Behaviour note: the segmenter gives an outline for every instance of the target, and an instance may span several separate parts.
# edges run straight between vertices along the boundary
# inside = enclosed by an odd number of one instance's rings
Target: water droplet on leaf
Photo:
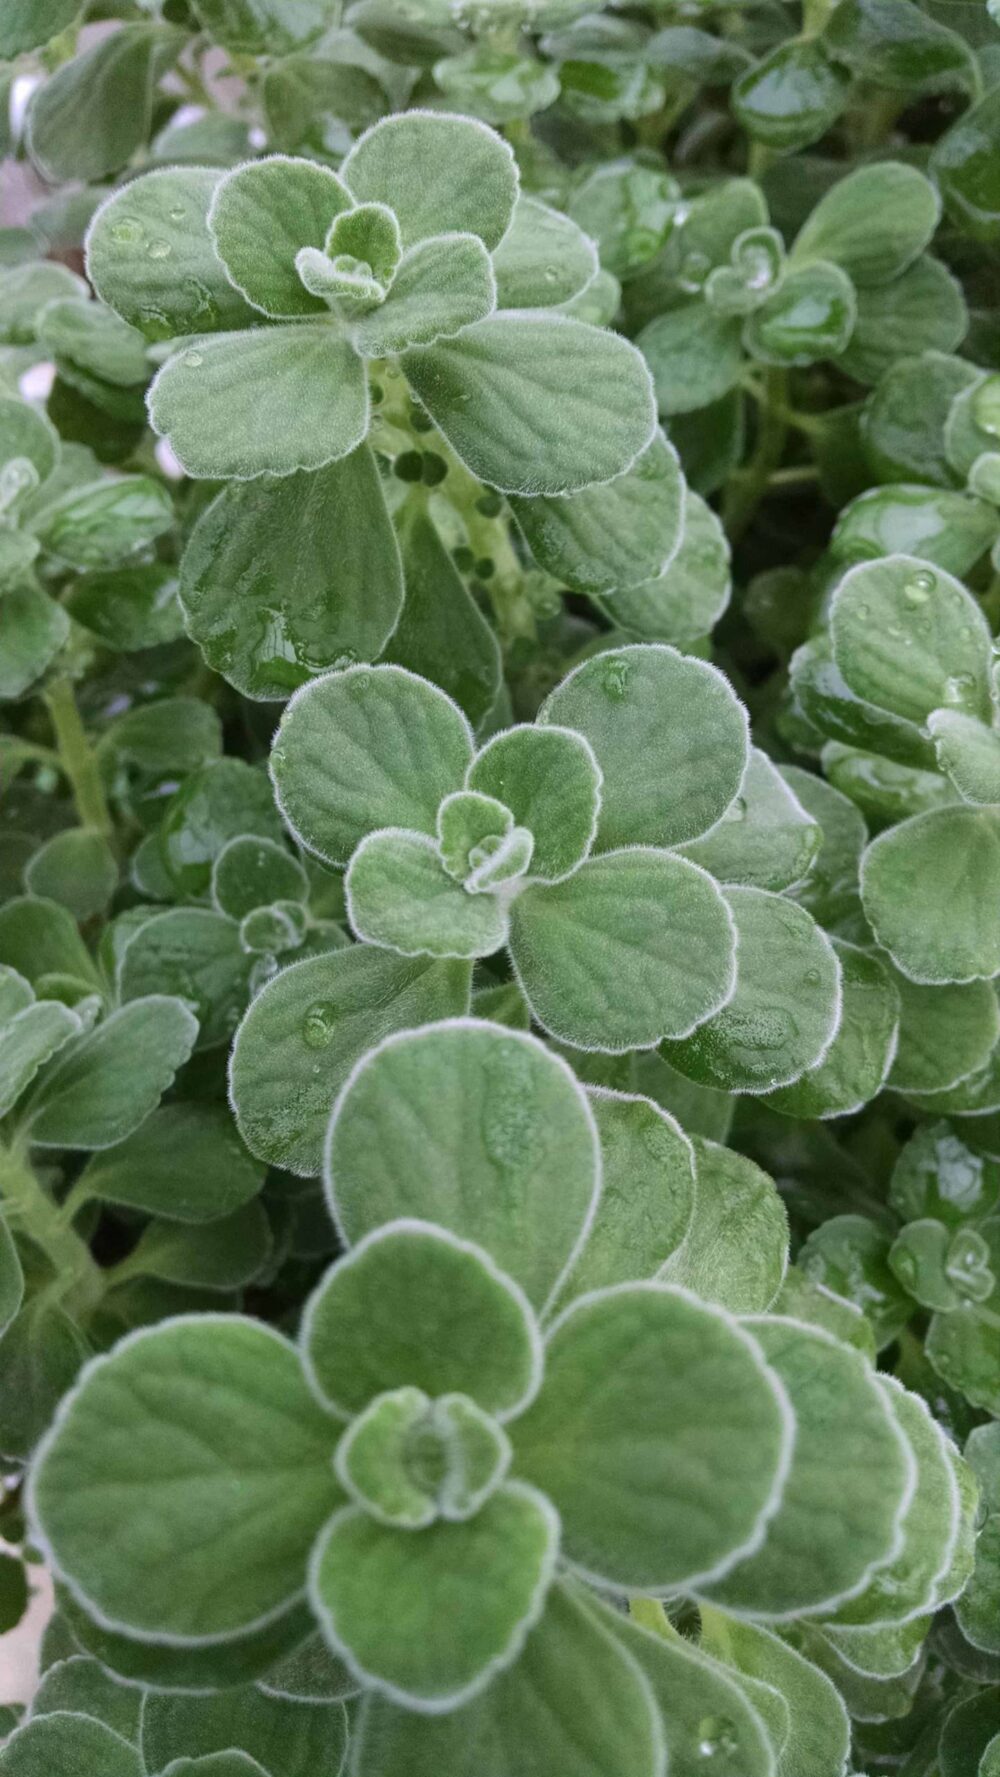
[[[327,1047],[333,1038],[337,1022],[337,1009],[331,1001],[315,1001],[308,1009],[302,1022],[302,1038],[308,1046],[315,1049]]]

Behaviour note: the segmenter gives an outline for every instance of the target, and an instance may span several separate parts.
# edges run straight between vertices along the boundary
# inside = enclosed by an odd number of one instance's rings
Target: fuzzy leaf
[[[435,842],[425,835],[401,829],[383,829],[366,836],[353,855],[345,881],[351,926],[361,940],[387,947],[404,956],[471,957],[490,955],[504,943],[507,929],[506,913],[499,899],[490,893],[471,893],[444,870]]]
[[[644,641],[663,641],[684,649],[710,633],[728,605],[731,591],[729,546],[720,522],[706,502],[688,486],[684,491],[682,537],[676,554],[660,576],[642,584],[615,590],[613,599],[607,594],[602,608],[612,623]]]
[[[836,663],[855,694],[911,722],[922,723],[938,707],[949,706],[988,720],[990,709],[990,633],[978,605],[960,582],[941,569],[932,569],[914,558],[898,555],[859,565],[842,579],[831,606],[831,626]]]
[[[477,233],[489,250],[499,245],[510,224],[518,191],[518,173],[512,150],[495,132],[470,118],[416,110],[381,119],[356,143],[341,166],[341,175],[357,202],[384,202],[397,217],[405,248],[434,235],[467,230]]]
[[[7,1114],[31,1083],[41,1067],[82,1030],[81,1020],[71,1008],[56,1000],[44,1000],[25,1006],[0,1028],[0,1116]]]
[[[194,1103],[175,1103],[158,1107],[132,1135],[88,1164],[81,1179],[82,1195],[183,1223],[203,1224],[227,1215],[255,1197],[263,1184],[264,1169],[243,1147],[224,1108]]]
[[[403,351],[409,346],[431,345],[436,339],[453,335],[490,314],[496,305],[496,289],[488,253],[477,234],[448,234],[420,242],[402,256],[386,301],[353,327],[354,342],[363,355],[374,358]]]
[[[138,1744],[143,1699],[139,1691],[122,1683],[90,1656],[75,1655],[49,1666],[42,1676],[31,1702],[31,1717],[69,1712],[87,1716],[102,1722],[125,1740]]]
[[[510,811],[515,821],[535,837],[529,875],[547,882],[557,882],[570,875],[589,854],[596,830],[601,794],[601,774],[588,743],[570,728],[524,725],[502,731],[490,739],[474,759],[465,777],[470,789],[500,800]]]
[[[17,1728],[0,1751],[0,1772],[3,1777],[74,1777],[84,1770],[99,1771],[102,1777],[143,1777],[144,1767],[138,1749],[101,1721],[78,1713],[64,1712],[27,1721]]]
[[[44,1076],[27,1109],[32,1142],[44,1146],[96,1149],[110,1147],[132,1133],[155,1106],[192,1050],[198,1023],[181,1000],[153,994],[111,1013],[97,1028],[74,1043]]]
[[[690,413],[720,399],[738,382],[744,363],[739,320],[718,313],[698,297],[660,313],[637,337],[652,376],[659,413],[668,416]]]
[[[862,859],[861,888],[865,911],[876,937],[887,950],[900,970],[915,982],[931,985],[990,978],[1000,973],[1000,933],[991,912],[1000,896],[1000,825],[992,813],[962,806],[917,815],[882,833],[869,846]]]
[[[555,578],[578,592],[609,594],[663,574],[681,546],[685,486],[679,459],[660,431],[630,469],[613,481],[560,497],[511,498],[512,509],[537,563]]]
[[[342,1703],[299,1703],[265,1694],[258,1686],[225,1689],[208,1696],[180,1696],[153,1690],[144,1699],[142,1722],[142,1749],[148,1771],[165,1771],[172,1761],[184,1756],[200,1760],[214,1759],[230,1750],[242,1752],[273,1777],[314,1777],[319,1770],[327,1777],[337,1777],[346,1754],[347,1726]],[[206,1766],[203,1777],[217,1777],[211,1766]]]
[[[956,709],[941,708],[932,712],[926,723],[934,739],[940,768],[947,774],[963,799],[974,804],[986,806],[1000,804],[1000,737],[982,722]]]
[[[827,258],[842,267],[857,286],[886,284],[897,278],[928,244],[936,228],[940,212],[940,202],[933,184],[915,168],[900,162],[886,161],[859,168],[840,180],[821,198],[796,238],[792,252],[793,262]]]
[[[224,175],[217,185],[208,215],[208,228],[217,253],[231,282],[253,307],[271,317],[289,319],[326,312],[326,303],[306,290],[296,268],[296,255],[303,247],[322,248],[335,217],[350,207],[351,197],[339,178],[328,168],[312,161],[278,155],[247,163]]]
[[[695,1135],[696,1183],[694,1214],[683,1242],[661,1267],[660,1280],[693,1290],[700,1298],[736,1313],[754,1313],[770,1307],[781,1287],[788,1262],[789,1233],[787,1212],[772,1179],[744,1155]]]
[[[683,854],[710,872],[720,882],[777,891],[786,889],[805,880],[820,843],[820,828],[798,801],[793,791],[764,753],[753,747],[738,796],[715,827],[704,837],[687,844]]]
[[[427,677],[455,700],[474,725],[482,722],[497,699],[502,676],[499,646],[494,632],[455,567],[420,494],[411,497],[395,515],[405,583],[405,597],[400,617],[382,653],[382,659]],[[366,564],[370,559],[371,546],[365,533],[359,533]]]
[[[240,943],[238,927],[230,920],[206,908],[185,907],[154,914],[127,940],[118,968],[118,994],[123,1001],[135,1002],[150,994],[173,994],[193,1008],[198,1021],[197,1050],[211,1049],[230,1040],[248,997],[249,960]]]
[[[99,37],[73,59],[64,62],[33,93],[26,124],[27,141],[32,160],[51,184],[64,180],[98,181],[122,168],[147,137],[152,111],[154,81],[174,63],[185,41],[180,33],[155,24],[133,23]]]
[[[787,1116],[823,1118],[851,1114],[876,1097],[891,1073],[900,1025],[900,996],[888,968],[876,957],[855,946],[835,939],[834,946],[841,969],[842,1002],[840,1024],[825,1057],[796,1082],[767,1095],[767,1103]]]
[[[517,199],[510,227],[493,254],[493,266],[496,277],[498,306],[505,309],[548,307],[565,303],[587,288],[599,271],[595,245],[577,223],[535,198],[522,194]]]

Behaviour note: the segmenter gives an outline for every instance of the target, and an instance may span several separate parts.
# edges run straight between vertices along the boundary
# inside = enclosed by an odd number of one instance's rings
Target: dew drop
[[[332,1002],[319,1000],[310,1005],[305,1014],[302,1025],[302,1037],[308,1047],[315,1049],[326,1048],[332,1040],[337,1024],[337,1009]]]
[[[183,206],[179,205],[175,205],[168,210],[168,218],[175,223],[180,223],[184,221],[185,217],[185,210]]]
[[[602,687],[606,695],[613,701],[620,701],[625,697],[632,670],[630,663],[619,658],[611,660],[606,664],[602,679]]]
[[[697,1732],[697,1752],[701,1760],[714,1760],[721,1755],[728,1758],[739,1751],[739,1743],[738,1736],[731,1721],[722,1717],[709,1716],[703,1719],[699,1724]]]
[[[804,980],[807,984],[813,986],[818,985],[821,979],[820,969],[812,968],[805,972]]]
[[[161,239],[156,239],[149,243],[147,251],[150,258],[161,260],[170,256],[172,249],[170,243]]]
[[[960,673],[948,677],[945,684],[945,703],[952,707],[961,707],[968,701],[975,688],[975,682],[971,673]]]
[[[343,670],[358,663],[360,657],[354,649],[348,648],[337,655],[331,663],[333,670]]]
[[[125,245],[142,242],[143,236],[142,226],[135,219],[129,218],[123,218],[113,224],[110,230],[111,239],[117,243]]]
[[[554,265],[549,265],[544,268],[543,276],[546,283],[555,284],[558,278],[558,268]]]
[[[199,367],[203,361],[203,354],[199,351],[195,349],[189,349],[183,355],[182,363],[187,367],[194,369]]]
[[[918,570],[905,582],[903,590],[904,597],[910,604],[918,606],[926,603],[929,597],[935,588],[936,582],[934,574],[929,570]]]

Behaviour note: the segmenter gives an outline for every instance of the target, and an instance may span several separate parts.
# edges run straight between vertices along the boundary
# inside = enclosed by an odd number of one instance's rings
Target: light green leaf
[[[231,1636],[276,1614],[301,1593],[309,1551],[318,1530],[340,1497],[330,1464],[335,1428],[311,1398],[294,1349],[268,1327],[241,1317],[202,1314],[138,1332],[89,1367],[42,1448],[31,1477],[32,1511],[56,1570],[90,1612],[112,1628],[189,1644]],[[265,1544],[259,1535],[262,1517],[269,1527]]]
[[[863,559],[898,553],[915,555],[960,577],[975,565],[997,535],[997,513],[984,502],[952,489],[933,488],[922,485],[893,484],[866,490],[843,509],[830,542],[833,552],[846,567]]]
[[[751,1680],[751,1696],[758,1685],[776,1691],[787,1707],[789,1730],[777,1762],[778,1777],[841,1777],[851,1745],[851,1724],[844,1703],[830,1679],[787,1643],[768,1630],[734,1620],[720,1619],[714,1611],[703,1630],[703,1641],[710,1651],[715,1652],[746,1680]]]
[[[50,1665],[42,1675],[31,1702],[32,1718],[67,1712],[87,1716],[102,1722],[125,1740],[138,1744],[140,1718],[143,1699],[140,1691],[124,1684],[89,1656],[75,1655]]]
[[[738,930],[737,979],[735,991],[723,1008],[685,1039],[664,1049],[666,1060],[694,1079],[719,1089],[758,1093],[789,1084],[823,1061],[838,1031],[841,1013],[841,971],[832,942],[806,911],[783,898],[754,888],[730,888],[724,893]]]
[[[510,505],[537,563],[551,575],[577,592],[608,594],[654,578],[668,569],[682,543],[685,484],[676,452],[659,431],[630,469],[614,480],[567,496],[528,498],[513,496]]]
[[[467,964],[404,959],[368,946],[355,946],[293,963],[265,986],[253,1000],[235,1037],[230,1064],[230,1093],[240,1133],[252,1153],[303,1177],[320,1171],[324,1136],[334,1098],[359,1057],[392,1031],[468,1011],[470,970]]]
[[[662,1037],[681,1037],[715,1014],[734,991],[735,929],[722,894],[708,875],[682,857],[649,847],[635,846],[588,859],[574,875],[557,884],[528,887],[511,905],[510,946],[517,976],[536,1019],[548,1033],[573,1046],[609,1053],[655,1045]]]
[[[600,1200],[582,1249],[560,1294],[563,1303],[591,1291],[625,1282],[656,1277],[688,1233],[695,1206],[695,1170],[693,1150],[678,1121],[650,1099],[634,1094],[590,1087],[587,1094],[600,1137],[603,1176]]]
[[[437,236],[413,246],[402,256],[385,303],[356,323],[351,333],[358,349],[367,357],[375,358],[402,351],[409,346],[428,345],[487,317],[496,306],[496,288],[489,256],[478,234],[455,233]]]
[[[753,747],[738,796],[709,834],[684,846],[684,855],[702,866],[720,882],[779,891],[804,881],[820,845],[821,833],[817,823],[800,804],[794,792],[763,752]]]
[[[970,803],[986,806],[1000,804],[1000,737],[982,722],[956,709],[942,708],[931,713],[926,723],[933,737],[940,769],[946,773],[962,797]]]
[[[474,474],[502,491],[529,495],[566,493],[622,475],[650,443],[656,421],[649,373],[636,349],[621,337],[564,316],[514,311],[491,316],[449,341],[407,351],[401,364],[407,379],[457,455]]]
[[[65,610],[38,587],[30,583],[5,590],[3,597],[4,647],[0,668],[0,701],[16,699],[32,686],[54,659],[70,635],[70,622]]]
[[[155,1106],[193,1049],[198,1023],[180,1000],[154,994],[113,1012],[89,1034],[80,1037],[47,1072],[34,1093],[26,1111],[32,1143],[44,1146],[96,1149],[110,1147],[133,1132]]]
[[[343,661],[374,658],[386,645],[402,611],[403,583],[399,552],[373,456],[365,444],[313,474],[303,473],[226,487],[198,519],[182,557],[180,593],[189,631],[210,665],[246,696],[264,699],[283,698],[313,676]]]
[[[644,640],[669,642],[683,649],[709,634],[728,606],[731,591],[728,540],[714,511],[688,486],[684,492],[682,536],[679,549],[660,577],[640,585],[615,590],[613,600],[608,594],[601,607],[612,623]]]
[[[32,893],[67,906],[76,919],[83,921],[106,908],[118,884],[118,866],[107,840],[99,833],[83,828],[66,830],[47,841],[33,855],[24,870],[25,887]]]
[[[212,869],[212,899],[219,912],[238,920],[258,908],[266,908],[278,901],[305,903],[308,899],[308,877],[302,864],[285,846],[268,837],[245,834],[229,839],[216,856]]]
[[[599,271],[595,244],[577,223],[546,204],[523,193],[517,198],[510,227],[493,254],[493,267],[496,278],[498,306],[505,309],[548,307],[565,303],[587,288]]]
[[[806,147],[824,135],[846,105],[850,80],[827,56],[821,38],[809,36],[783,41],[738,78],[733,87],[731,103],[735,117],[753,139],[777,151]]]
[[[1000,1512],[993,1511],[986,1517],[976,1541],[975,1567],[963,1593],[955,1602],[955,1614],[965,1639],[981,1650],[994,1655],[1000,1653]]]
[[[543,1488],[562,1515],[564,1553],[571,1563],[605,1583],[632,1590],[665,1591],[723,1571],[756,1544],[779,1498],[791,1451],[793,1422],[783,1390],[767,1368],[757,1345],[728,1316],[673,1288],[647,1282],[598,1292],[572,1305],[556,1322],[547,1341],[545,1375],[540,1392],[526,1414],[511,1425],[517,1471]],[[705,1474],[714,1477],[706,1493]]]
[[[357,202],[384,202],[397,216],[405,248],[434,235],[456,231],[471,231],[479,235],[488,249],[498,246],[510,225],[518,192],[518,173],[513,153],[500,136],[474,119],[414,109],[381,119],[357,141],[341,166],[341,175]]]
[[[899,1091],[919,1093],[944,1091],[961,1083],[987,1064],[1000,1035],[1000,1009],[992,984],[980,980],[949,986],[923,986],[897,974],[896,981],[901,1011],[899,1039],[889,1083]]]
[[[934,233],[940,214],[940,200],[932,183],[916,168],[900,162],[885,161],[859,168],[838,181],[817,204],[797,236],[792,251],[793,262],[828,258],[843,268],[858,287],[891,283],[925,249]]]
[[[352,346],[327,322],[319,320],[208,336],[178,351],[162,368],[149,391],[149,414],[154,429],[168,440],[186,472],[194,478],[247,480],[265,474],[284,476],[300,470],[317,469],[348,455],[365,439],[369,421],[369,397],[362,364]]]
[[[465,779],[470,789],[495,798],[508,807],[516,822],[535,837],[529,872],[532,878],[555,883],[570,875],[588,855],[595,835],[601,798],[601,773],[588,742],[569,727],[525,725],[502,731],[487,742],[469,767]]]
[[[142,1722],[142,1748],[147,1770],[158,1772],[183,1756],[203,1760],[230,1750],[243,1752],[274,1777],[337,1777],[346,1755],[347,1733],[345,1714],[342,1703],[301,1703],[268,1695],[256,1686],[242,1686],[202,1696],[179,1696],[153,1690],[144,1699]],[[215,1771],[208,1766],[203,1777],[215,1777]]]
[[[485,1250],[427,1222],[403,1218],[374,1229],[327,1273],[308,1302],[302,1323],[301,1346],[308,1375],[323,1404],[339,1416],[350,1417],[387,1390],[417,1389],[432,1398],[460,1392],[501,1418],[519,1412],[538,1387],[542,1351],[534,1318],[520,1287],[497,1268]]]
[[[113,566],[150,544],[174,523],[174,508],[168,491],[160,482],[142,475],[100,480],[71,490],[42,510],[32,522],[31,528],[47,551],[77,569]]]
[[[153,914],[127,941],[117,971],[119,997],[124,1002],[135,1002],[150,994],[171,994],[194,1009],[198,1025],[196,1048],[201,1051],[229,1042],[247,1000],[250,963],[240,944],[238,928],[231,920],[205,908],[183,907]]]
[[[820,632],[795,651],[790,662],[789,673],[792,692],[805,718],[821,733],[846,746],[872,753],[911,769],[934,770],[935,762],[931,741],[916,723],[890,714],[858,696],[848,683],[835,659],[829,632]]]
[[[841,368],[858,382],[874,384],[893,361],[920,351],[951,352],[964,340],[970,319],[961,285],[941,261],[923,254],[890,284],[859,290],[857,300],[857,318],[851,338],[841,357]]]
[[[477,1242],[524,1290],[539,1311],[554,1297],[593,1218],[600,1188],[601,1166],[597,1132],[584,1094],[565,1063],[532,1036],[463,1018],[435,1028],[392,1035],[360,1061],[337,1102],[329,1132],[325,1177],[331,1212],[349,1242],[398,1217],[431,1218],[462,1239]]]
[[[243,1685],[269,1672],[310,1635],[314,1620],[303,1598],[260,1628],[222,1642],[204,1643],[192,1647],[137,1640],[97,1624],[61,1582],[56,1584],[60,1617],[70,1626],[73,1639],[110,1671],[135,1684],[193,1692],[202,1691],[208,1682],[223,1688]]]
[[[429,514],[422,492],[414,490],[395,516],[405,583],[405,598],[399,619],[383,651],[382,658],[425,676],[452,697],[473,724],[481,723],[496,702],[502,675],[498,639],[462,579]],[[366,560],[370,559],[367,536],[359,534]]]
[[[350,195],[332,170],[313,161],[281,156],[271,156],[239,166],[223,176],[215,188],[206,223],[216,251],[231,282],[254,308],[273,318],[291,319],[326,312],[326,303],[307,291],[296,268],[296,256],[303,247],[322,248],[335,218],[350,206]]]
[[[310,1574],[310,1598],[328,1638],[356,1674],[397,1701],[436,1712],[460,1706],[515,1660],[541,1611],[553,1573],[559,1534],[559,1520],[546,1499],[534,1489],[516,1481],[500,1488],[474,1518],[461,1522],[441,1521],[414,1534],[379,1524],[354,1505],[335,1515],[317,1546]]]
[[[140,332],[97,303],[77,298],[58,298],[45,305],[38,320],[38,339],[54,357],[68,359],[71,363],[116,386],[128,387],[146,382],[150,373],[145,340]]]
[[[388,1771],[404,1771],[414,1777],[524,1777],[525,1748],[530,1746],[539,1777],[598,1777],[619,1767],[633,1777],[663,1777],[663,1734],[652,1691],[637,1662],[617,1639],[618,1615],[603,1611],[580,1589],[560,1580],[551,1587],[540,1621],[531,1629],[517,1662],[495,1676],[483,1692],[460,1709],[443,1714],[418,1713],[396,1707],[383,1696],[370,1693],[362,1708],[354,1745],[356,1777],[385,1777]],[[770,1777],[771,1765],[747,1772],[745,1777]]]
[[[973,1406],[981,1408],[995,1417],[1000,1417],[1000,1379],[997,1372],[997,1342],[1000,1329],[1000,1317],[991,1306],[983,1309],[971,1304],[964,1304],[952,1313],[933,1315],[925,1344],[926,1354],[934,1369],[946,1383],[960,1391]]]
[[[857,315],[855,290],[845,271],[829,261],[818,259],[801,266],[792,264],[775,289],[744,325],[742,337],[747,350],[759,361],[777,365],[801,366],[842,354],[852,335]]]
[[[22,400],[7,396],[0,398],[0,467],[5,466],[15,459],[26,459],[36,472],[40,484],[44,483],[55,469],[59,457],[60,445],[58,435],[51,423],[43,414]]]
[[[43,1000],[20,1009],[0,1030],[0,1117],[12,1108],[43,1066],[72,1038],[80,1034],[83,1028],[81,1020],[71,1008],[56,1000]]]
[[[147,138],[151,122],[155,80],[174,63],[185,43],[181,33],[156,24],[134,23],[100,36],[72,60],[63,62],[33,93],[25,124],[27,146],[32,160],[49,183],[79,180],[98,181],[122,168]]]
[[[991,813],[959,806],[917,815],[882,833],[870,845],[862,858],[861,889],[865,912],[879,943],[887,949],[900,971],[916,982],[931,985],[994,977],[1000,970],[1000,931],[991,913],[1000,895],[1000,826]]]
[[[264,1169],[244,1148],[224,1107],[193,1103],[172,1103],[156,1109],[130,1137],[88,1163],[77,1186],[83,1200],[98,1199],[183,1223],[202,1224],[228,1215],[256,1196],[264,1181]]]
[[[471,730],[458,707],[437,687],[396,665],[372,668],[355,667],[329,675],[301,689],[289,704],[276,734],[270,759],[278,805],[297,839],[330,863],[346,864],[359,840],[377,828],[400,827],[434,834],[438,806],[444,796],[460,787],[472,754]]]
[[[695,1210],[684,1241],[660,1269],[661,1281],[690,1289],[700,1298],[736,1313],[760,1312],[771,1306],[782,1284],[788,1262],[789,1235],[787,1211],[772,1179],[746,1156],[697,1135],[693,1137],[696,1165]]]
[[[699,296],[660,313],[640,332],[637,342],[650,368],[659,412],[666,416],[689,413],[720,399],[738,382],[744,364],[740,322],[709,307]]]
[[[422,1529],[437,1520],[464,1521],[474,1516],[503,1480],[510,1464],[510,1444],[497,1422],[465,1394],[450,1394],[431,1399],[421,1389],[405,1386],[378,1396],[351,1424],[337,1448],[335,1470],[353,1499],[380,1523],[404,1529]]]
[[[790,896],[807,908],[820,923],[833,925],[857,905],[859,861],[867,839],[867,831],[863,817],[850,800],[822,778],[799,767],[786,766],[780,769],[799,801],[819,824],[822,835],[820,847],[804,882],[793,887]]]
[[[996,91],[992,87],[977,103],[964,111],[934,146],[930,164],[950,216],[965,233],[988,243],[995,242],[1000,231],[1000,199],[996,178],[996,146],[1000,129],[1000,105]]]
[[[768,1095],[766,1103],[786,1115],[804,1118],[825,1118],[855,1113],[876,1096],[891,1075],[900,1027],[900,994],[890,971],[877,957],[841,939],[832,940],[841,969],[842,1002],[840,1024],[825,1057],[796,1082]]]
[[[659,644],[640,644],[598,654],[570,673],[547,699],[538,718],[577,730],[591,743],[604,778],[597,844],[603,850],[625,845],[675,845],[701,836],[722,817],[739,792],[750,755],[746,711],[718,669]]]
[[[85,1770],[100,1772],[102,1777],[143,1777],[144,1768],[138,1749],[100,1721],[79,1713],[64,1712],[27,1721],[15,1730],[0,1751],[0,1772],[3,1777],[73,1777]]]
[[[4,344],[27,345],[34,341],[38,316],[49,301],[59,297],[86,296],[85,283],[63,265],[33,259],[28,262],[0,271],[0,339]],[[16,383],[5,392],[15,394]]]
[[[844,576],[834,596],[830,617],[836,663],[855,694],[911,722],[923,723],[934,709],[947,705],[987,719],[990,713],[990,632],[978,604],[959,581],[940,568],[932,569],[915,558],[895,554],[880,561],[863,563]]]
[[[87,272],[100,298],[150,340],[161,340],[192,333],[205,333],[253,324],[257,316],[229,281],[212,245],[205,219],[221,173],[206,167],[180,167],[151,171],[114,192],[95,213],[86,238]]]
[[[359,939],[388,948],[403,956],[466,958],[490,955],[504,944],[507,933],[507,915],[501,900],[493,894],[471,892],[444,870],[436,843],[424,834],[389,827],[367,835],[353,854],[345,880],[350,924]]]
[[[734,1614],[776,1622],[831,1607],[862,1590],[875,1568],[895,1554],[899,1525],[913,1479],[913,1463],[907,1443],[865,1357],[822,1330],[779,1315],[755,1315],[745,1322],[787,1391],[796,1420],[795,1449],[779,1509],[769,1523],[761,1546],[704,1591],[710,1600]]]

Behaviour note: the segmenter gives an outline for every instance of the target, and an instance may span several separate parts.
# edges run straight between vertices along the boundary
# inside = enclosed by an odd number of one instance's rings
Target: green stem
[[[51,1294],[78,1316],[84,1314],[97,1304],[104,1292],[104,1278],[87,1245],[74,1231],[60,1208],[45,1190],[31,1165],[26,1146],[16,1142],[5,1150],[0,1150],[0,1198],[13,1230],[23,1234],[45,1254],[56,1275]]]
[[[821,33],[835,10],[838,0],[803,0],[801,31],[803,37],[815,37]]]
[[[723,513],[724,526],[731,542],[738,541],[751,521],[767,490],[771,476],[778,468],[787,438],[788,425],[784,415],[787,393],[787,374],[783,369],[769,368],[766,373],[762,404],[759,410],[757,439],[753,455],[743,471],[733,477],[724,502]]]
[[[72,789],[80,824],[108,837],[113,830],[97,759],[86,734],[77,706],[71,679],[64,675],[52,681],[44,695],[53,725],[59,757]]]

